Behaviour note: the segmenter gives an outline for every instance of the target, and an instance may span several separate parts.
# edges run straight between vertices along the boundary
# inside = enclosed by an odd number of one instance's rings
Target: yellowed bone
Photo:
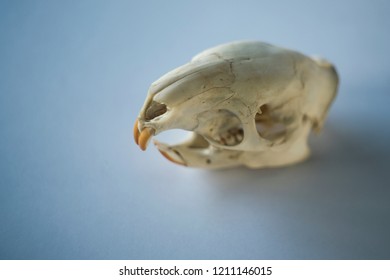
[[[141,150],[145,151],[147,147],[148,143],[150,139],[153,135],[153,130],[152,128],[146,127],[141,132],[138,139],[139,145],[141,149]]]

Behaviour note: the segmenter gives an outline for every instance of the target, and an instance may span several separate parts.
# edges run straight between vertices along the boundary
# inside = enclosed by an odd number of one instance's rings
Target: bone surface
[[[233,42],[209,49],[195,56],[190,62],[167,73],[151,85],[147,97],[134,126],[134,139],[142,150],[146,149],[150,139],[162,132],[173,129],[179,129],[191,131],[192,136],[185,142],[173,145],[164,144],[154,140],[156,146],[164,157],[175,163],[186,166],[212,169],[233,167],[242,165],[252,168],[272,167],[288,165],[302,161],[308,157],[310,153],[307,140],[311,130],[320,131],[324,123],[330,106],[336,95],[338,84],[337,72],[331,63],[323,59],[309,57],[297,52],[260,42]]]

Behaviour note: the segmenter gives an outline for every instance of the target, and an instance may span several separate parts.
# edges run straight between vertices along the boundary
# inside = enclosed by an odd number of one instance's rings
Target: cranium
[[[135,142],[145,151],[150,138],[166,130],[181,129],[193,132],[192,136],[185,142],[173,146],[155,141],[155,145],[164,156],[174,162],[186,166],[210,168],[222,168],[243,165],[254,168],[289,165],[304,160],[309,154],[307,139],[311,128],[318,132],[324,123],[329,107],[337,92],[338,78],[334,67],[326,60],[308,57],[297,52],[259,42],[234,42],[209,49],[197,55],[188,63],[166,74],[152,84],[134,127]]]

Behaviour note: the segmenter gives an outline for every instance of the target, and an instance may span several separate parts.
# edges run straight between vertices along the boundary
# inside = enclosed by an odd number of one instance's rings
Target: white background
[[[5,259],[388,259],[390,255],[390,189],[389,77],[389,4],[385,1],[0,1],[0,258]],[[240,168],[215,172],[184,168],[168,162],[153,147],[142,153],[132,140],[132,128],[150,84],[166,72],[186,62],[198,52],[218,44],[241,39],[260,40],[301,51],[306,54],[320,54],[334,63],[340,73],[341,87],[322,134],[311,138],[312,157],[304,163],[286,168],[259,170]],[[172,142],[173,135],[167,134],[161,137]]]

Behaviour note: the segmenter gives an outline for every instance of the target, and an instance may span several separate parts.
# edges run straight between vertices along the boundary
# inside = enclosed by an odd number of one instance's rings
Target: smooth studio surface
[[[62,1],[0,1],[0,259],[390,259],[390,153],[389,108],[390,100],[389,37],[388,33],[390,4],[385,1],[277,1],[169,1],[82,1],[70,3]],[[186,62],[195,54],[209,47],[235,40],[259,40],[301,51],[304,55],[318,54],[332,61],[337,67],[341,80],[339,92],[321,135],[311,137],[312,156],[308,161],[291,167],[259,170],[241,168],[218,171],[189,169],[169,163],[152,145],[145,153],[132,140],[132,127],[150,84],[166,72]],[[175,142],[169,134],[161,135],[161,139]]]

